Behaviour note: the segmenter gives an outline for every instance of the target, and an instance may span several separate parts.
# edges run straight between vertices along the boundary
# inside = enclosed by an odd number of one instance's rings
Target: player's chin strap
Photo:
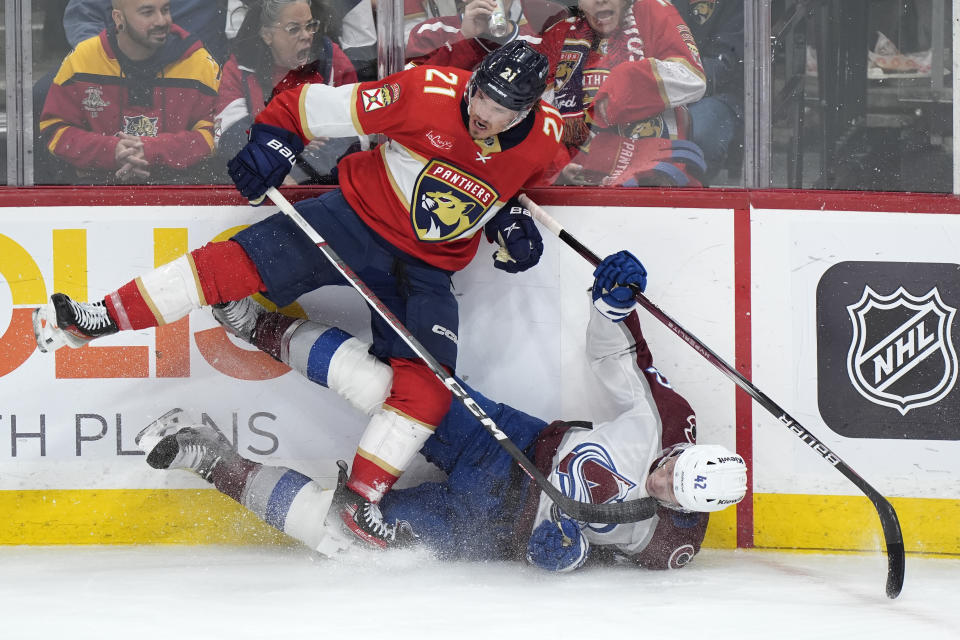
[[[575,500],[565,495],[546,478],[485,412],[482,408],[419,342],[401,322],[335,252],[315,229],[309,225],[284,196],[276,188],[270,187],[266,194],[318,247],[327,259],[360,294],[370,306],[404,341],[434,374],[497,441],[518,465],[565,514],[577,521],[591,523],[626,523],[648,519],[656,513],[657,505],[656,500],[650,497],[628,501],[600,504],[594,504]]]
[[[885,539],[888,558],[888,571],[886,589],[888,597],[897,598],[903,586],[905,567],[904,545],[898,517],[892,505],[878,492],[836,455],[746,378],[703,343],[638,291],[634,291],[636,301],[709,362],[717,368],[813,450],[819,454],[856,485],[872,502],[878,513]],[[525,194],[520,194],[519,201],[531,211],[534,218],[572,248],[594,266],[601,262],[600,258],[566,231],[560,224]]]

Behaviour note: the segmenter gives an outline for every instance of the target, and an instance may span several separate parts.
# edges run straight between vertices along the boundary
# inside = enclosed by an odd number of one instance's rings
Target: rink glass
[[[710,187],[870,190],[951,193],[960,174],[954,165],[954,45],[952,3],[946,0],[831,0],[810,3],[799,0],[759,0],[744,3],[742,115],[724,135],[730,139],[723,161],[711,167]],[[2,137],[7,185],[69,184],[75,180],[47,161],[49,155],[34,135],[44,96],[40,82],[57,68],[70,48],[64,36],[63,13],[67,0],[8,0],[2,9],[6,26],[2,50],[5,70]],[[453,1],[423,2],[418,10],[398,0],[391,5],[381,0],[379,6],[380,34],[352,40],[360,45],[345,50],[367,79],[401,68],[411,33],[424,20],[457,14]],[[212,183],[229,183],[225,172],[213,166],[206,177]],[[357,21],[355,10],[346,20],[345,35]],[[709,11],[713,2],[698,2],[697,11]],[[333,16],[334,26],[344,27],[344,17]],[[332,182],[319,176],[315,183]]]

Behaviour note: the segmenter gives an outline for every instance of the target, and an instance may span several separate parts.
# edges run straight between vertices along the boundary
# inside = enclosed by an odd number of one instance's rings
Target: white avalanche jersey
[[[644,485],[649,472],[664,446],[695,441],[695,417],[689,404],[676,392],[654,366],[635,313],[621,323],[613,323],[594,310],[591,314],[587,335],[587,352],[593,370],[605,386],[619,415],[611,421],[595,425],[590,429],[573,427],[566,431],[556,450],[548,479],[566,495],[578,500],[597,504],[640,499],[649,496]],[[672,539],[660,541],[672,546],[676,527],[671,521],[658,528],[662,519],[672,519],[672,512],[661,507],[653,518],[639,522],[619,524],[581,523],[582,532],[590,543],[592,556],[598,547],[607,546],[618,555],[635,556],[647,548],[654,536]],[[533,528],[546,519],[557,519],[552,501],[541,492]],[[694,555],[704,532],[700,530],[696,545],[679,544],[685,548],[690,545],[687,555],[678,559],[670,557],[672,547],[664,559],[668,565],[680,566]],[[701,518],[677,514],[687,522],[681,524],[681,529],[702,529],[694,524]]]

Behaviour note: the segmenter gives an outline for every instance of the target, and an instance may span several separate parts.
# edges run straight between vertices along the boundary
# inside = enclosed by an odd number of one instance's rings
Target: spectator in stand
[[[378,39],[375,17],[375,2],[371,0],[330,0],[333,18],[333,22],[341,26],[339,43],[355,68],[360,81],[377,80]]]
[[[707,166],[706,181],[710,183],[727,163],[728,151],[737,132],[741,130],[744,106],[743,50],[744,42],[744,13],[742,0],[672,0],[690,28],[700,54],[707,84],[705,97],[687,106],[692,122],[692,139],[703,151]]]
[[[328,16],[325,22],[327,36],[336,41],[355,69],[360,81],[372,80],[377,78],[377,34],[374,16],[375,3],[370,0],[324,0],[323,12]],[[229,40],[235,37],[250,7],[258,8],[262,0],[227,0],[226,19],[226,35]],[[315,6],[315,13],[319,12]]]
[[[575,15],[548,28],[536,48],[548,56],[553,76],[544,99],[551,100],[564,118],[563,140],[567,149],[554,161],[559,171],[555,180],[557,184],[620,186],[700,186],[705,166],[702,150],[690,140],[690,118],[686,106],[702,98],[706,83],[694,37],[674,6],[664,0],[579,0]],[[481,41],[458,39],[413,62],[420,64],[443,65],[471,69],[483,54]]]
[[[699,186],[705,166],[702,152],[690,139],[690,120],[686,105],[701,99],[707,85],[693,35],[673,5],[658,0],[579,0],[576,16],[547,30],[540,49],[549,56],[554,74],[554,103],[565,118],[564,140],[571,158],[558,179],[561,184],[620,186]]]
[[[306,0],[265,0],[247,12],[239,31],[231,44],[233,52],[224,67],[216,117],[216,138],[218,154],[225,161],[236,155],[247,143],[247,132],[256,117],[278,92],[308,83],[338,85],[358,82],[354,68],[339,46],[330,39],[328,29],[330,16],[325,6]],[[330,182],[329,176],[338,159],[359,139],[355,138],[313,139],[299,156],[293,171],[286,178],[286,184]]]
[[[44,145],[52,154],[76,169],[76,181],[96,184],[108,182],[173,183],[207,181],[202,166],[213,150],[213,111],[220,81],[220,68],[198,39],[172,22],[169,0],[113,0],[112,20],[108,28],[80,43],[63,61],[46,98],[39,127]]]
[[[174,23],[200,39],[206,49],[221,63],[225,60],[227,52],[226,36],[224,32],[227,0],[177,0],[171,4],[171,11]],[[111,22],[110,15],[113,8],[111,0],[70,0],[64,12],[63,22],[69,44],[73,49],[81,42],[97,35]]]
[[[504,12],[508,22],[508,31],[500,37],[494,37],[489,31],[490,18],[497,6],[497,0],[471,0],[463,6],[461,14],[428,19],[413,27],[408,36],[406,54],[408,59],[417,59],[465,40],[473,50],[477,61],[491,50],[514,39],[526,40],[535,47],[540,44],[542,31],[570,15],[564,6],[547,0],[502,0]],[[440,64],[440,60],[431,60],[431,64]]]

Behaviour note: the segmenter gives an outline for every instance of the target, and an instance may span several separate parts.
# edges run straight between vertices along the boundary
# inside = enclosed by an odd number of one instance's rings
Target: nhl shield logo
[[[853,335],[847,359],[847,370],[851,383],[860,394],[872,403],[897,409],[903,415],[915,408],[931,405],[945,397],[954,387],[958,373],[958,358],[952,342],[952,322],[957,311],[943,302],[936,286],[920,298],[910,295],[901,285],[893,294],[881,296],[865,285],[861,300],[847,308],[853,327]]]

